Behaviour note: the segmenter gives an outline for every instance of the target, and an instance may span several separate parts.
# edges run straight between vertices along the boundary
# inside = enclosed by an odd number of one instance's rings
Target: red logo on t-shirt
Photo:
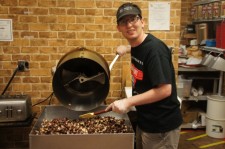
[[[136,80],[143,80],[143,72],[142,71],[138,69],[132,64],[131,67],[131,72],[132,76],[133,88],[135,86],[136,82]]]

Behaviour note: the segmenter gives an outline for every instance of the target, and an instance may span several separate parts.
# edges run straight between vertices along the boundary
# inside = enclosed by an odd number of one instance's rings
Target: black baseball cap
[[[140,15],[138,16],[142,17],[141,11],[139,7],[135,4],[131,3],[125,3],[119,7],[117,11],[116,18],[117,16],[117,22],[123,17],[127,15]]]

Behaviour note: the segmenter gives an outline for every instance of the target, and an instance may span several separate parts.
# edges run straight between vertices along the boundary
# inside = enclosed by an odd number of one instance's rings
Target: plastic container
[[[221,120],[225,120],[225,97],[223,96],[215,95],[211,95],[213,96],[207,96],[207,117],[214,119]]]
[[[209,39],[211,40],[206,40],[206,46],[211,47],[216,47],[216,41],[213,39]]]
[[[177,93],[179,97],[190,97],[191,90],[192,84],[192,79],[185,79],[179,78],[177,86]]]
[[[213,96],[207,96],[207,105],[206,122],[206,134],[214,138],[225,138],[225,97],[223,96],[215,95],[211,95]]]
[[[211,137],[216,138],[225,138],[225,119],[223,120],[218,120],[210,118],[206,116],[206,134]]]

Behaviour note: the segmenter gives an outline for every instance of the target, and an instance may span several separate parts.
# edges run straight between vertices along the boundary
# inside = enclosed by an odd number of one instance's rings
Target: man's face
[[[121,32],[125,38],[129,41],[136,40],[140,35],[141,33],[142,35],[144,24],[143,20],[137,15],[128,15],[126,16],[125,16],[119,21],[118,22],[117,28],[119,32]]]

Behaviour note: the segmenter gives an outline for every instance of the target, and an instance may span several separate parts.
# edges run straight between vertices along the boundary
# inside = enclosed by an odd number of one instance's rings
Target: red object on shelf
[[[217,48],[221,48],[221,23],[217,23],[216,28],[216,46]]]
[[[221,25],[221,48],[224,49],[225,49],[225,22],[222,22]]]

